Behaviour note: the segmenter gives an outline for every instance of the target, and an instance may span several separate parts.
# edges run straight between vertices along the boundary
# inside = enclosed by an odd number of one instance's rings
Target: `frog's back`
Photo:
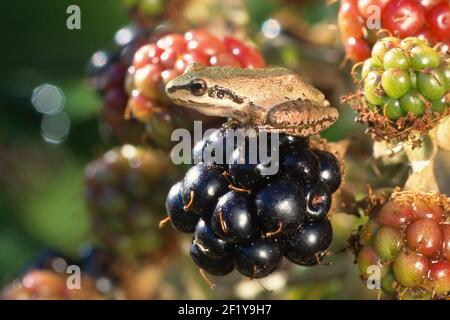
[[[214,69],[212,73],[217,80],[222,81],[225,86],[231,86],[237,89],[242,96],[253,97],[253,103],[267,108],[284,102],[290,100],[299,100],[309,101],[319,105],[328,104],[323,94],[318,90],[306,82],[298,75],[294,72],[288,69],[279,67],[262,69],[247,69],[225,68]]]
[[[301,79],[301,77],[294,72],[288,69],[279,67],[259,69],[253,69],[226,67],[209,67],[195,71],[195,77],[205,78],[210,80],[217,85],[231,90],[241,97],[247,97],[247,102],[268,109],[274,106],[290,100],[299,100],[310,101],[314,104],[322,105],[328,103],[321,92]]]
[[[239,68],[219,66],[220,67],[210,67],[197,71],[197,74],[201,76],[206,76],[212,79],[233,79],[237,78],[258,79],[274,77],[279,77],[291,75],[295,75],[295,73],[288,69],[279,67],[271,68],[254,69],[246,68]]]

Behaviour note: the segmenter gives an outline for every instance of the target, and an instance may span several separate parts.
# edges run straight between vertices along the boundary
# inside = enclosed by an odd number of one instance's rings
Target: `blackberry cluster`
[[[166,205],[168,216],[176,230],[187,233],[194,233],[190,248],[190,255],[199,268],[213,275],[226,275],[235,268],[242,274],[251,278],[262,278],[267,276],[280,266],[283,256],[296,264],[308,266],[318,264],[326,252],[332,240],[332,228],[327,216],[331,206],[332,195],[339,187],[341,180],[341,171],[339,163],[335,156],[329,152],[310,148],[308,138],[279,134],[279,171],[274,175],[262,175],[264,165],[261,161],[252,161],[247,146],[244,153],[241,145],[237,145],[229,129],[222,127],[200,142],[193,148],[193,157],[196,161],[205,160],[189,168],[183,180],[173,185],[167,196]],[[222,149],[223,161],[206,161],[203,155],[217,152]],[[255,138],[246,134],[245,144],[254,139],[259,139],[260,135]],[[232,154],[226,163],[225,154]],[[226,153],[227,147],[235,151]]]
[[[363,280],[372,274],[368,266],[379,266],[381,274],[381,288],[386,294],[395,296],[400,299],[448,299],[450,291],[450,248],[449,201],[444,195],[409,192],[399,192],[394,194],[383,206],[380,211],[370,216],[369,222],[361,229],[359,240],[361,247],[357,256],[357,260]]]
[[[140,142],[142,135],[145,131],[143,126],[138,121],[125,118],[126,108],[129,96],[125,89],[125,78],[135,52],[146,40],[148,36],[148,31],[139,27],[129,26],[118,30],[115,36],[115,50],[99,50],[92,55],[88,63],[86,72],[90,83],[97,91],[103,100],[103,106],[101,110],[101,117],[103,121],[103,130],[106,136],[123,142],[136,143]]]
[[[360,81],[356,78],[358,89],[358,102],[355,107],[359,114],[358,120],[367,124],[377,137],[398,138],[402,140],[401,134],[407,135],[409,130],[415,129],[420,132],[426,132],[434,126],[438,120],[447,114],[450,103],[450,62],[448,54],[430,46],[427,41],[414,37],[410,37],[400,40],[394,37],[387,37],[380,40],[374,45],[370,58],[364,61],[361,73]]]
[[[378,8],[381,15],[381,29],[384,29],[401,38],[414,36],[426,40],[432,45],[440,42],[446,45],[448,50],[450,43],[450,5],[448,0],[342,0],[338,16],[338,24],[345,47],[346,55],[354,62],[362,61],[370,57],[370,52],[371,48],[376,42],[377,34],[380,30],[370,25],[373,21],[376,12],[373,8]]]
[[[86,196],[91,216],[93,230],[103,246],[114,251],[122,257],[134,259],[149,257],[163,253],[168,254],[171,241],[167,241],[171,235],[159,232],[157,225],[164,211],[165,188],[169,187],[172,182],[176,180],[176,172],[169,166],[167,157],[162,153],[149,149],[127,145],[107,151],[100,159],[96,160],[88,165],[85,172]]]

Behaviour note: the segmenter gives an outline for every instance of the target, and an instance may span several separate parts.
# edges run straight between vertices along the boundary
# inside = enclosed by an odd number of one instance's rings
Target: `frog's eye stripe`
[[[173,93],[180,90],[185,90],[190,91],[191,84],[185,84],[183,85],[174,85],[166,89],[168,93]]]
[[[215,98],[222,99],[227,98],[237,104],[242,104],[245,100],[240,96],[236,94],[232,91],[226,88],[221,87],[217,85],[216,85],[211,88],[208,89],[208,94],[210,97]]]
[[[207,90],[207,84],[205,80],[201,79],[195,79],[190,82],[186,84],[180,85],[174,85],[167,88],[167,92],[169,93],[173,93],[177,91],[184,90],[191,92],[193,95],[197,96],[201,96],[205,94]]]

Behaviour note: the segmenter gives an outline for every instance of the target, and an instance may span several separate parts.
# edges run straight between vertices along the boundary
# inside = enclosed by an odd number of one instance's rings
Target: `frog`
[[[193,63],[186,68],[185,72],[167,83],[165,90],[168,97],[177,105],[193,109],[208,116],[226,117],[245,126],[292,135],[305,137],[319,133],[333,124],[338,118],[338,111],[326,99],[323,93],[305,81],[295,72],[285,68],[279,67],[255,69],[223,66],[205,66]]]

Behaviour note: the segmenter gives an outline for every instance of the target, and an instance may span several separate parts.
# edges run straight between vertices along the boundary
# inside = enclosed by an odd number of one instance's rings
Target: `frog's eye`
[[[205,94],[207,89],[207,82],[201,79],[195,79],[191,81],[190,86],[191,93],[196,96],[201,96]]]

